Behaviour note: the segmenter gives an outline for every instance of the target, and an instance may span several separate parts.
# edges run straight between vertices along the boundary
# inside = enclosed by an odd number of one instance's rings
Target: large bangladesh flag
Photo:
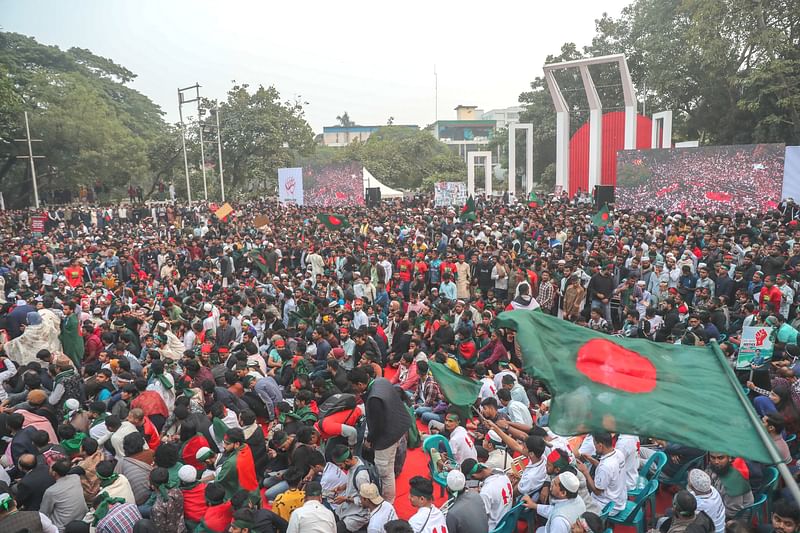
[[[466,201],[464,206],[461,208],[459,216],[462,221],[474,221],[477,219],[476,210],[476,206],[473,197],[469,196]]]
[[[241,489],[251,492],[258,490],[258,482],[255,471],[255,465],[253,455],[250,448],[247,444],[243,444],[240,448],[224,460],[216,477],[215,481],[221,485],[225,490],[226,494],[226,498],[230,498],[234,493]]]
[[[727,361],[712,347],[695,347],[653,342],[645,339],[627,339],[608,336],[546,314],[520,310],[502,313],[498,318],[499,325],[514,329],[527,372],[546,383],[553,395],[549,427],[557,434],[572,435],[602,430],[655,437],[705,450],[728,454],[770,464],[774,462],[747,411],[753,408],[737,394],[738,383]]]
[[[318,220],[330,230],[341,229],[347,229],[350,225],[348,218],[345,216],[337,214],[325,213],[321,213],[317,215]]]
[[[610,213],[608,209],[607,205],[604,204],[598,212],[592,217],[592,221],[593,225],[601,228],[609,225],[610,221]]]

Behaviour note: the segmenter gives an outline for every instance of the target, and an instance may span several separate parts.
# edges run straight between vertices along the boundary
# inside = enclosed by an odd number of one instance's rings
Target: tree
[[[277,182],[277,169],[291,165],[297,156],[310,154],[315,146],[313,133],[304,116],[303,103],[298,101],[281,101],[279,92],[273,87],[260,86],[252,92],[247,84],[236,84],[228,92],[226,101],[219,104],[221,133],[226,182],[231,191],[272,191]],[[207,100],[203,105],[207,108],[213,107],[213,103]]]
[[[46,200],[51,192],[59,190],[75,191],[80,184],[91,185],[97,182],[120,193],[131,181],[144,179],[149,173],[148,151],[166,129],[160,108],[143,95],[126,86],[136,77],[133,73],[108,59],[97,56],[87,50],[75,48],[63,51],[56,47],[42,45],[32,38],[13,33],[0,33],[0,131],[0,138],[19,138],[24,136],[23,111],[29,112],[32,135],[43,140],[34,150],[45,158],[37,162],[40,196]],[[32,197],[27,168],[22,164],[8,164],[0,170],[0,185],[7,191],[6,200],[13,207],[29,205]],[[12,144],[0,144],[0,158],[12,163],[20,149]]]
[[[424,187],[429,188],[435,181],[464,181],[466,173],[466,167],[463,160],[445,144],[437,140],[428,132],[401,126],[385,126],[370,135],[366,142],[355,141],[342,149],[342,161],[359,161],[378,179],[390,186],[408,190]]]
[[[352,122],[347,111],[346,111],[341,115],[337,116],[336,119],[342,127],[352,127],[356,125],[353,121]]]

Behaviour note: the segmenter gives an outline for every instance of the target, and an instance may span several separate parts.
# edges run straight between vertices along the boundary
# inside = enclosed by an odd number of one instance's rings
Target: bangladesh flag
[[[460,213],[460,217],[462,221],[475,221],[477,217],[476,214],[476,208],[474,200],[470,195],[465,204],[461,209]]]
[[[775,463],[759,434],[762,429],[751,422],[752,407],[736,388],[740,386],[727,361],[716,346],[698,347],[658,343],[643,339],[627,339],[608,336],[543,313],[527,311],[509,311],[498,316],[498,324],[516,330],[516,338],[527,371],[547,384],[554,397],[551,405],[550,428],[559,435],[574,435],[600,430],[647,436],[769,464]]]
[[[347,217],[342,215],[336,214],[325,213],[321,213],[317,215],[318,220],[330,230],[343,229],[350,227],[349,221]]]
[[[541,202],[537,194],[533,191],[531,191],[529,195],[528,202],[528,206],[531,208],[536,208],[540,206]]]
[[[471,408],[477,400],[481,388],[481,384],[459,374],[456,374],[445,365],[433,361],[429,361],[429,368],[442,393],[448,402],[453,406],[457,408],[463,423],[472,416]]]
[[[250,447],[246,444],[244,444],[224,461],[220,468],[215,481],[221,485],[224,489],[226,499],[228,499],[236,492],[241,489],[251,492],[256,491],[259,486],[255,471],[255,467],[253,455]]]
[[[268,272],[266,261],[262,254],[262,250],[258,248],[253,248],[248,254],[248,256],[255,266],[259,268],[263,274],[267,274]]]
[[[600,210],[592,217],[592,221],[593,225],[600,228],[605,227],[609,225],[611,216],[609,211],[607,205],[604,204]]]

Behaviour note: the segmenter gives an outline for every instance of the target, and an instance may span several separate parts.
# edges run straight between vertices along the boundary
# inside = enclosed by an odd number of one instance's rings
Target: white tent
[[[378,180],[363,166],[363,181],[365,190],[364,195],[366,199],[366,189],[377,187],[381,190],[381,199],[394,198],[402,198],[404,194],[403,192],[392,188],[382,183]]]

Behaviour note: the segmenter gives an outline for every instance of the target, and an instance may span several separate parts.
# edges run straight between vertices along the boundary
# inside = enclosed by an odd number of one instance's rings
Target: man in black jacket
[[[381,478],[382,488],[382,497],[392,503],[395,498],[395,480],[394,467],[396,451],[400,440],[407,432],[412,422],[411,418],[401,397],[402,392],[397,389],[384,377],[371,380],[364,369],[358,367],[350,371],[349,378],[354,392],[361,395],[365,406],[368,431],[364,444],[372,447],[375,452],[375,465]]]
[[[42,457],[38,462],[36,457],[32,454],[24,454],[19,458],[18,465],[19,471],[25,475],[23,477],[16,486],[16,499],[18,506],[21,510],[32,511],[38,511],[45,491],[56,482],[49,473],[49,467]]]

